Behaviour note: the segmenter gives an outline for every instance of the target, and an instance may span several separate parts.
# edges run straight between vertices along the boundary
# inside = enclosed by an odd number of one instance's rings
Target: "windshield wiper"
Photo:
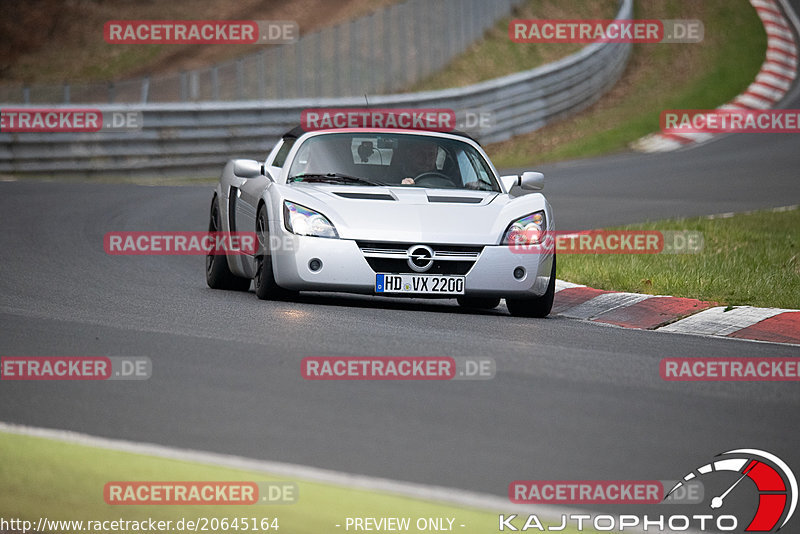
[[[293,176],[288,179],[289,182],[305,182],[338,183],[343,183],[362,184],[374,186],[382,186],[387,184],[376,182],[357,177],[351,176],[341,173],[328,173],[324,174],[314,173],[308,174],[300,174]]]

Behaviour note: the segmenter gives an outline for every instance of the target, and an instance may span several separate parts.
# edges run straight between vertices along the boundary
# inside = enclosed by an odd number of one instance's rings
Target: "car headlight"
[[[512,222],[507,229],[502,240],[502,244],[509,245],[530,245],[542,243],[546,226],[544,211],[539,211]]]
[[[315,211],[301,205],[288,201],[284,201],[284,221],[286,229],[293,233],[300,235],[312,236],[330,238],[339,238],[338,234],[332,223],[323,215]]]

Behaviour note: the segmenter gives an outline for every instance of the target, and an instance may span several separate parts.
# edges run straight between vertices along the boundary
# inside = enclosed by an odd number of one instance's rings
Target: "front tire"
[[[247,278],[238,277],[231,272],[227,261],[227,256],[223,254],[206,254],[206,277],[207,285],[213,289],[220,289],[242,291],[247,291],[250,286],[250,280]],[[222,232],[221,218],[216,194],[212,200],[210,211],[209,225],[208,232]]]
[[[530,317],[543,318],[548,316],[552,308],[555,291],[556,269],[556,258],[554,254],[553,259],[550,280],[545,294],[540,297],[529,299],[506,299],[506,304],[512,316],[521,317]]]
[[[263,204],[259,208],[256,221],[256,233],[258,241],[258,249],[256,253],[256,272],[254,278],[254,286],[257,297],[262,300],[281,300],[291,297],[294,293],[281,288],[275,281],[269,246],[269,225],[266,208]]]

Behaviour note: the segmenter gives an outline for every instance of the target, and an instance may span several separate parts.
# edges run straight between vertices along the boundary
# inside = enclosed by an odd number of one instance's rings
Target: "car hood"
[[[419,243],[497,244],[510,223],[519,218],[545,208],[546,201],[540,193],[513,198],[504,193],[481,191],[406,187],[380,187],[344,186],[325,184],[293,184],[282,187],[284,199],[296,202],[324,214],[334,225],[342,239]]]

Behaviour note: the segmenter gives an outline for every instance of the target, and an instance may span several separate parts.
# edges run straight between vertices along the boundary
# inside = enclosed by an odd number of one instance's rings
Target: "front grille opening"
[[[414,274],[459,275],[466,275],[475,262],[471,261],[435,261],[429,270],[422,273],[417,272],[411,269],[405,259],[371,258],[367,257],[365,259],[373,270],[377,273]]]
[[[430,246],[436,252],[452,252],[459,253],[480,254],[485,246],[481,245],[462,245],[419,243],[378,242],[376,241],[357,241],[357,245],[361,249],[369,248],[374,249],[382,249],[404,251],[408,250],[412,245],[422,244]]]

